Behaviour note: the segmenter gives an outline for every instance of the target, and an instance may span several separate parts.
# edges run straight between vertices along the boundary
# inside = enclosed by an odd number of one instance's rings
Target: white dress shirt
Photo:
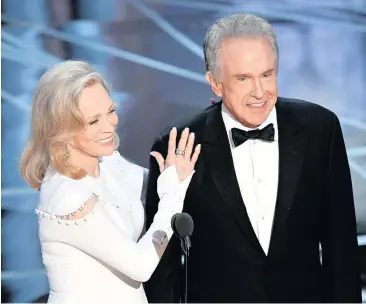
[[[250,139],[237,147],[234,145],[231,134],[231,128],[237,128],[247,131],[254,130],[244,126],[231,115],[223,104],[222,109],[222,116],[228,136],[235,170],[241,194],[251,223],[255,233],[265,253],[268,254],[277,195],[279,167],[278,134],[276,111],[275,106],[264,123],[257,128],[261,129],[272,123],[275,130],[274,142],[266,142],[259,140]]]
[[[144,211],[141,199],[143,183],[144,169],[126,160],[117,151],[112,155],[104,158],[100,165],[100,175],[97,179],[87,176],[79,180],[75,180],[55,172],[48,173],[40,189],[40,201],[37,211],[39,215],[39,237],[41,242],[43,261],[46,267],[50,286],[50,303],[148,303],[141,282],[148,280],[158,264],[160,258],[155,245],[166,246],[172,235],[171,219],[174,214],[182,211],[184,198],[193,173],[180,183],[174,166],[170,166],[159,176],[157,189],[160,200],[159,206],[152,225],[141,238],[144,222]],[[99,201],[90,213],[77,220],[72,220],[61,216],[82,210],[83,204],[92,197],[98,197]]]

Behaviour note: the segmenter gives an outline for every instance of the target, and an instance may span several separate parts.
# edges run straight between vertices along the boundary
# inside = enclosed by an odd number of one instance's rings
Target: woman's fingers
[[[201,144],[198,144],[195,148],[194,154],[193,155],[191,159],[191,163],[194,167],[198,159],[199,155],[201,151]]]
[[[176,143],[177,134],[177,130],[175,127],[171,129],[169,137],[168,148],[167,161],[172,159],[175,157]]]
[[[194,167],[198,159],[201,149],[201,145],[197,145],[193,150],[195,139],[195,134],[193,133],[189,134],[189,129],[185,128],[181,135],[177,148],[176,142],[177,136],[177,130],[175,127],[171,129],[169,136],[168,149],[168,153],[165,161],[161,153],[154,151],[150,153],[156,160],[159,166],[160,173],[162,172],[171,165],[175,165],[184,171],[188,172],[190,168]],[[176,154],[176,149],[177,149],[183,152],[184,150],[184,155],[180,154]]]
[[[162,173],[164,171],[165,167],[165,162],[163,156],[158,152],[153,151],[153,152],[150,153],[156,160],[159,166],[160,173]]]
[[[185,156],[184,154],[185,159],[190,160],[192,155],[193,148],[195,137],[194,133],[191,133],[189,136],[187,146],[186,144],[185,152]]]
[[[189,134],[189,129],[187,128],[185,128],[181,135],[181,137],[178,144],[178,149],[185,152],[186,147]]]

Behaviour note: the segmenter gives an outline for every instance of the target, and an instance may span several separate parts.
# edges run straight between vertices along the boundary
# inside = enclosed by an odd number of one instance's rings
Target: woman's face
[[[115,140],[114,136],[116,127],[118,123],[118,118],[115,111],[117,106],[112,101],[108,93],[100,83],[96,83],[83,89],[79,101],[79,108],[85,120],[86,124],[84,129],[81,133],[74,137],[71,143],[76,149],[95,157],[111,155],[115,149]]]

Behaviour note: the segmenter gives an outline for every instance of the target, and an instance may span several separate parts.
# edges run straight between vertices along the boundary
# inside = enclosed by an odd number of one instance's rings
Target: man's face
[[[206,76],[217,96],[221,97],[225,106],[232,115],[240,122],[247,127],[254,128],[260,125],[265,121],[275,104],[277,99],[278,94],[276,72],[276,57],[274,52],[268,39],[264,37],[262,38],[229,38],[223,41],[219,53],[219,68],[220,78],[218,82],[209,71]]]

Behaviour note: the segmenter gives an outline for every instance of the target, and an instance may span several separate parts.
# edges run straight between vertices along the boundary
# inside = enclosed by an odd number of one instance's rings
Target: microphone
[[[190,236],[192,235],[194,228],[194,224],[192,218],[189,214],[185,213],[177,213],[172,217],[171,222],[171,226],[175,235],[179,236],[181,243],[181,247],[185,255],[185,259],[183,255],[182,258],[184,258],[181,264],[185,264],[185,303],[187,303],[188,289],[188,260],[189,252],[191,245]]]
[[[172,217],[171,224],[174,234],[181,238],[181,245],[182,249],[187,256],[189,255],[189,251],[191,247],[190,235],[191,236],[192,235],[194,228],[194,224],[191,216],[187,213],[177,213]]]

